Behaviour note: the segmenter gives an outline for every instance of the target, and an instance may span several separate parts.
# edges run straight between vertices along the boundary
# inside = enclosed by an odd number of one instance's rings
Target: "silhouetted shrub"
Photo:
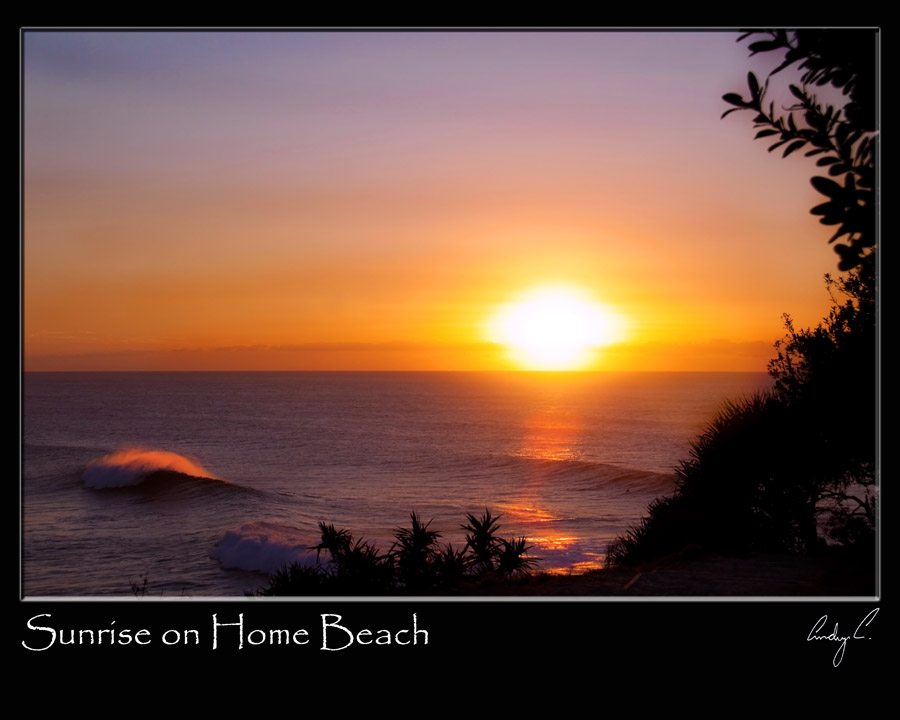
[[[396,541],[390,551],[396,561],[397,583],[410,590],[433,588],[436,584],[438,567],[436,561],[440,551],[437,546],[437,541],[440,536],[437,532],[428,530],[430,523],[422,523],[415,512],[410,513],[411,528],[397,528],[395,532]]]
[[[608,546],[607,551],[606,565],[612,567],[638,565],[669,554],[696,542],[694,531],[700,519],[695,510],[677,494],[657,498],[648,505],[648,514],[622,535],[613,540]]]
[[[821,549],[826,535],[835,544],[874,548],[877,502],[875,467],[875,330],[873,294],[858,270],[847,279],[827,280],[830,291],[843,293],[847,300],[835,302],[830,314],[816,328],[798,331],[786,317],[787,337],[775,345],[779,355],[768,366],[775,383],[773,391],[728,403],[691,446],[690,457],[676,469],[677,487],[672,496],[652,502],[647,517],[608,546],[608,565],[632,565],[679,550],[692,542],[725,554],[751,551],[811,553]]]
[[[500,542],[496,534],[499,528],[498,523],[499,518],[492,517],[489,510],[485,509],[484,513],[480,519],[470,513],[467,514],[468,523],[460,527],[467,531],[464,551],[468,553],[469,567],[477,573],[493,572],[495,568],[494,563],[500,551]]]
[[[499,551],[496,558],[496,572],[502,577],[520,575],[528,575],[537,563],[536,558],[528,557],[527,552],[530,548],[526,544],[526,537],[507,539],[501,539]]]
[[[395,528],[395,540],[389,552],[381,554],[375,546],[360,539],[354,539],[350,532],[320,522],[321,542],[311,548],[317,551],[316,565],[291,564],[273,573],[265,587],[255,593],[264,596],[343,594],[378,595],[396,593],[431,593],[456,589],[466,581],[488,576],[530,575],[539,560],[527,555],[529,548],[525,538],[500,539],[498,520],[486,509],[481,517],[467,514],[468,523],[460,526],[467,531],[465,548],[455,551],[451,545],[442,546],[437,542],[441,534],[429,529],[430,523],[423,523],[415,512],[410,513],[410,527]],[[322,563],[321,551],[328,552],[329,558]]]
[[[728,402],[691,446],[690,457],[676,469],[676,490],[671,497],[659,498],[648,507],[648,516],[609,546],[607,562],[611,565],[632,565],[675,552],[690,544],[725,553],[741,553],[753,550],[772,552],[811,551],[817,543],[816,508],[819,492],[816,481],[807,472],[802,428],[794,427],[786,404],[774,393],[762,392],[741,400]]]

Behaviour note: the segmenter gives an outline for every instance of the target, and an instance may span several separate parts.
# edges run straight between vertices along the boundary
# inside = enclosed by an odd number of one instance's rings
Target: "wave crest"
[[[218,480],[215,476],[198,463],[174,452],[139,448],[122,448],[89,462],[84,470],[83,477],[85,486],[98,489],[134,486],[139,484],[153,473],[167,472],[194,477]]]
[[[270,573],[295,562],[307,565],[314,565],[317,559],[316,552],[309,549],[308,535],[293,527],[277,523],[262,521],[255,521],[246,524],[235,530],[228,530],[218,542],[210,557],[219,561],[223,567]]]
[[[673,473],[639,469],[617,464],[613,464],[577,459],[562,459],[538,458],[522,455],[509,455],[500,459],[495,466],[503,470],[511,470],[522,474],[527,480],[551,480],[555,482],[564,482],[577,489],[592,490],[605,490],[616,489],[628,492],[635,491],[659,494],[671,492],[675,486],[675,477]]]

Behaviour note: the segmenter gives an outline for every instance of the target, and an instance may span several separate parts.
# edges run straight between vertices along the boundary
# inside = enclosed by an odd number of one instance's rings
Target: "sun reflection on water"
[[[565,567],[546,568],[545,572],[550,575],[577,575],[586,573],[594,570],[598,570],[604,568],[604,561],[598,557],[597,559],[587,560],[574,563]]]
[[[501,504],[500,508],[504,515],[513,520],[524,523],[539,523],[555,521],[561,519],[548,511],[537,507],[521,505]]]

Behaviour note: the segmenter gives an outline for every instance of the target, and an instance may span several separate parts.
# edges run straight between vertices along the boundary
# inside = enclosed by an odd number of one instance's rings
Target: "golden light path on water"
[[[520,505],[502,504],[500,508],[502,514],[510,519],[520,523],[546,523],[561,519],[540,507]],[[531,547],[530,554],[539,554],[541,550],[560,551],[569,549],[577,543],[579,537],[545,533],[534,533],[526,537],[526,541]],[[596,569],[602,566],[601,562],[584,561],[565,568],[554,568],[547,571],[551,574],[563,574],[583,572],[592,569]]]
[[[522,426],[521,446],[517,454],[521,457],[552,462],[575,460],[580,458],[575,446],[583,431],[581,418],[572,416],[570,411],[563,417],[550,408],[535,412],[525,419]],[[543,506],[543,488],[548,479],[543,477],[531,477],[521,486],[522,494],[517,502],[504,504],[499,507],[504,516],[517,523],[532,526],[546,525],[547,530],[535,530],[525,538],[531,547],[530,554],[539,555],[541,551],[566,551],[577,545],[581,539],[577,535],[552,533],[550,524],[565,519],[558,514]],[[572,564],[567,567],[548,569],[549,574],[576,574],[603,567],[603,558],[599,556],[595,559],[586,560]]]

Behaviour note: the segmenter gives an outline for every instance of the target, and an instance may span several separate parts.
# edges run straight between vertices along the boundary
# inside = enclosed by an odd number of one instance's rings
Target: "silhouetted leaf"
[[[861,130],[849,132],[841,143],[842,149],[849,155],[852,150],[852,146],[861,138],[863,134]]]
[[[848,234],[849,230],[848,230],[842,225],[838,230],[827,242],[831,243],[835,240],[843,235]]]
[[[821,131],[824,126],[824,118],[818,113],[808,109],[804,114],[804,120],[808,125],[816,130]]]
[[[838,145],[843,146],[845,143],[847,137],[851,130],[850,126],[845,123],[839,123],[835,131],[835,138]]]
[[[859,254],[855,252],[847,246],[841,245],[835,246],[835,250],[841,257],[838,267],[842,272],[851,271],[858,263]]]
[[[837,204],[832,201],[815,206],[811,209],[809,213],[816,215],[826,215],[834,209],[838,207]]]
[[[760,94],[760,88],[758,80],[753,72],[748,72],[748,84],[752,97],[758,99]]]
[[[815,176],[810,181],[814,188],[819,192],[829,197],[837,197],[843,192],[843,188],[836,182],[825,177]]]
[[[779,48],[780,44],[775,41],[758,41],[751,44],[748,47],[752,54],[774,50]]]
[[[806,140],[798,140],[788,145],[783,154],[783,158],[806,144]]]
[[[832,238],[851,235],[850,268],[857,268],[872,254],[862,242],[875,245],[874,197],[877,132],[873,125],[874,114],[873,83],[873,46],[871,32],[861,44],[850,34],[825,33],[818,29],[794,30],[742,30],[739,40],[749,39],[749,55],[777,50],[785,54],[775,69],[762,78],[753,72],[747,73],[748,100],[736,93],[725,94],[722,99],[733,106],[722,117],[736,109],[751,109],[757,112],[753,122],[754,139],[770,138],[769,153],[780,147],[783,157],[799,151],[807,157],[817,157],[816,167],[823,168],[827,177],[817,176],[810,180],[815,190],[833,201],[817,205],[811,212],[824,224],[837,225],[837,232]],[[766,109],[761,106],[774,74],[794,63],[799,78],[785,79],[780,86],[795,99],[780,99],[777,113],[773,98]],[[815,88],[829,85],[841,91],[845,97],[837,105],[820,102]]]

